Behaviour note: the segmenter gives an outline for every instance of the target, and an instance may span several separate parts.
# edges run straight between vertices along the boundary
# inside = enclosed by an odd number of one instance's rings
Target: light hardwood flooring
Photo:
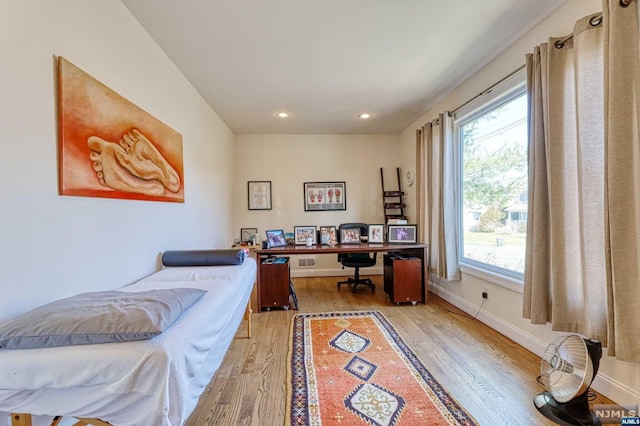
[[[258,425],[263,426],[283,425],[285,415],[288,344],[291,318],[298,312],[320,312],[358,310],[380,310],[440,384],[482,425],[549,425],[553,424],[537,412],[532,401],[534,396],[544,389],[535,380],[539,374],[540,360],[537,356],[436,296],[429,293],[427,305],[396,305],[389,302],[383,290],[382,276],[372,276],[377,287],[374,293],[362,287],[355,295],[346,285],[339,291],[335,284],[343,277],[297,278],[293,280],[299,302],[299,310],[275,310],[252,314],[253,337],[245,339],[245,328],[241,326],[220,368],[200,399],[186,426]],[[598,395],[594,403],[612,403]]]

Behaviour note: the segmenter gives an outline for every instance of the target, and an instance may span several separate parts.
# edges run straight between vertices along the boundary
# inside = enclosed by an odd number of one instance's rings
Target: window
[[[462,116],[455,115],[456,134],[460,155],[460,233],[460,262],[495,274],[504,275],[521,280],[523,276],[526,240],[527,199],[528,171],[527,98],[523,84],[519,84],[511,89],[486,100],[487,95],[482,97],[482,104],[475,103],[474,110]]]

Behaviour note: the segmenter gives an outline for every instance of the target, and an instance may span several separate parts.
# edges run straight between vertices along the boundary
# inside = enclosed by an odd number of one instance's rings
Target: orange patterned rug
[[[358,312],[339,312],[295,315],[292,320],[288,386],[287,425],[475,425],[474,421],[431,375],[382,314],[378,311]]]

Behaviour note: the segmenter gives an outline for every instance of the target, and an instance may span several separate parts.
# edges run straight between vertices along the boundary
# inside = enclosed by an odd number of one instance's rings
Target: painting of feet
[[[175,202],[184,202],[183,157],[181,135],[80,69],[64,58],[58,57],[60,140],[59,171],[60,195],[100,197]]]

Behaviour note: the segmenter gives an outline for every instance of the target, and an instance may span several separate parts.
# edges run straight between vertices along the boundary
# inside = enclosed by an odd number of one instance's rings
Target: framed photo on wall
[[[316,244],[316,226],[294,226],[294,241],[295,245],[302,245],[306,244],[307,238],[311,238],[312,244]]]
[[[384,243],[384,224],[370,224],[368,227],[368,243]]]
[[[272,210],[271,189],[271,181],[248,181],[248,210]]]
[[[303,187],[304,193],[304,207],[305,211],[321,211],[346,210],[346,182],[305,182]]]
[[[417,225],[406,225],[403,224],[399,225],[388,225],[388,234],[387,239],[388,243],[393,244],[415,244],[417,241]]]

